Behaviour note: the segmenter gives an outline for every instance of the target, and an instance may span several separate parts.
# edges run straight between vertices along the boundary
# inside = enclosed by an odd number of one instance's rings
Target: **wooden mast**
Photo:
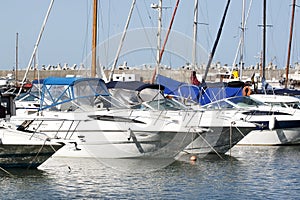
[[[288,76],[289,72],[290,59],[291,49],[292,40],[293,32],[294,16],[295,8],[296,4],[296,0],[293,0],[292,7],[292,13],[291,17],[290,30],[289,40],[288,49],[288,54],[286,66],[286,73],[285,88],[287,88],[288,80],[289,80]]]
[[[96,77],[96,53],[97,37],[97,16],[98,0],[94,0],[93,3],[93,22],[92,39],[92,55],[91,72],[91,77]]]

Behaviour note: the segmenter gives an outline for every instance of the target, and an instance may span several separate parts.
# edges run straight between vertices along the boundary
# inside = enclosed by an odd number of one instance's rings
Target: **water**
[[[299,198],[300,186],[300,168],[299,164],[300,152],[300,146],[285,146],[283,147],[244,147],[234,148],[231,152],[231,156],[223,156],[223,158],[216,156],[210,156],[200,159],[193,163],[188,161],[184,162],[177,161],[170,165],[161,169],[151,170],[139,163],[133,163],[127,164],[125,160],[120,160],[118,168],[114,167],[109,167],[95,159],[79,158],[52,158],[45,163],[37,170],[9,170],[12,176],[0,171],[1,181],[0,199],[93,199],[97,198],[102,199],[295,199]],[[123,170],[119,167],[123,166]]]

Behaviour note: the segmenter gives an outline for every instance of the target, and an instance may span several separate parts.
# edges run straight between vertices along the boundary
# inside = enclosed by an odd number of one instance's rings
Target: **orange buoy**
[[[197,156],[194,155],[190,157],[190,161],[196,161],[197,160]]]
[[[242,95],[245,96],[250,96],[252,92],[250,87],[249,86],[245,86],[242,91]]]

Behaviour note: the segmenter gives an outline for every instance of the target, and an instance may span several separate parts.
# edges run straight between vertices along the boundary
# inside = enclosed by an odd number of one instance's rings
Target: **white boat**
[[[250,97],[241,96],[237,97],[228,98],[213,102],[204,106],[207,109],[222,109],[222,111],[230,113],[235,112],[233,119],[243,119],[257,124],[261,126],[261,128],[252,131],[240,141],[237,145],[289,145],[300,144],[300,114],[299,110],[268,105],[253,99]],[[238,112],[235,110],[237,109],[241,110]]]
[[[41,88],[43,81],[43,79],[39,80],[36,80],[32,81],[32,86],[26,93],[22,93],[14,99],[14,101],[16,109],[16,115],[20,116],[21,115],[26,115],[34,113],[38,111],[40,106],[40,98]]]
[[[47,135],[40,133],[28,133],[20,131],[15,130],[14,128],[10,128],[6,122],[2,121],[0,125],[0,168],[26,168],[24,169],[33,168],[37,168],[59,150],[59,149],[65,145],[56,141],[51,140]]]
[[[140,109],[134,109],[123,107],[116,107],[119,102],[110,96],[104,83],[101,79],[93,78],[55,78],[51,77],[44,80],[41,99],[41,111],[30,115],[20,117],[16,116],[12,117],[11,121],[19,124],[18,130],[29,131],[37,131],[44,132],[53,137],[73,140],[71,143],[77,144],[76,149],[82,149],[83,146],[90,156],[100,158],[121,158],[144,157],[173,158],[198,136],[206,132],[208,130],[199,126],[199,122],[203,112],[191,110],[183,110],[180,104],[166,99],[153,101],[152,106],[157,105],[160,109],[153,110],[145,104],[141,105]],[[77,151],[69,151],[69,155],[64,156],[78,156]],[[51,105],[46,102],[52,102]],[[195,118],[199,120],[191,120]]]
[[[300,109],[300,99],[296,97],[292,96],[282,95],[261,94],[252,94],[251,97],[252,98],[273,106],[278,106],[288,108]]]
[[[242,120],[232,120],[231,117],[225,116],[220,110],[206,110],[198,107],[194,110],[201,113],[201,119],[197,118],[191,119],[198,121],[198,126],[208,131],[204,133],[197,138],[186,147],[181,154],[187,153],[190,154],[205,154],[212,153],[223,154],[225,153],[236,144],[246,135],[255,128],[255,125]],[[116,98],[128,105],[137,105],[131,108],[138,108],[143,105],[155,110],[161,109],[153,103],[152,99],[164,99],[163,91],[164,87],[158,84],[147,84],[137,81],[129,81],[123,82],[113,81],[106,84],[111,94]],[[167,100],[174,103],[181,104],[173,98],[168,97]],[[181,105],[185,110],[189,108],[187,106]]]

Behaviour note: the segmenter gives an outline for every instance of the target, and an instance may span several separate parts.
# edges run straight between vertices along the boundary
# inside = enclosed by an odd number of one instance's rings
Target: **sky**
[[[38,47],[37,62],[39,66],[46,65],[66,64],[70,65],[84,63],[90,58],[92,13],[92,0],[57,0],[55,1]],[[9,1],[1,1],[0,12],[0,23],[1,27],[0,38],[0,69],[13,69],[16,65],[16,36],[18,32],[18,69],[25,69],[28,64],[49,6],[51,0],[11,0]],[[158,3],[158,0],[137,0],[129,26],[127,38],[124,43],[118,65],[126,61],[129,66],[138,66],[147,63],[155,63],[157,15],[157,10],[151,8],[151,3]],[[103,65],[108,67],[112,64],[120,38],[124,28],[132,0],[100,0],[99,5],[98,45],[99,51],[99,62]],[[280,68],[284,68],[286,64],[292,0],[267,0],[267,46],[266,63],[272,62]],[[181,66],[191,61],[191,57],[193,29],[193,14],[194,0],[181,0],[175,18],[170,39],[167,44],[166,53],[163,57],[162,64],[170,65],[174,68]],[[220,24],[227,0],[199,0],[198,31],[197,37],[198,43],[204,50],[205,55],[198,49],[197,58],[197,63],[207,63],[207,55],[212,49]],[[228,12],[221,36],[214,58],[214,62],[231,65],[234,61],[241,33],[242,0],[231,0]],[[260,53],[262,49],[262,28],[258,25],[262,25],[262,18],[263,4],[261,0],[246,0],[246,14],[248,11],[250,2],[252,2],[246,24],[244,60],[246,66],[254,65],[260,61]],[[292,49],[291,64],[300,60],[299,33],[299,8],[296,8]],[[162,25],[164,29],[168,28],[176,0],[163,0],[163,10]],[[162,43],[167,33],[163,32],[162,37]],[[152,27],[151,32],[148,27]]]

